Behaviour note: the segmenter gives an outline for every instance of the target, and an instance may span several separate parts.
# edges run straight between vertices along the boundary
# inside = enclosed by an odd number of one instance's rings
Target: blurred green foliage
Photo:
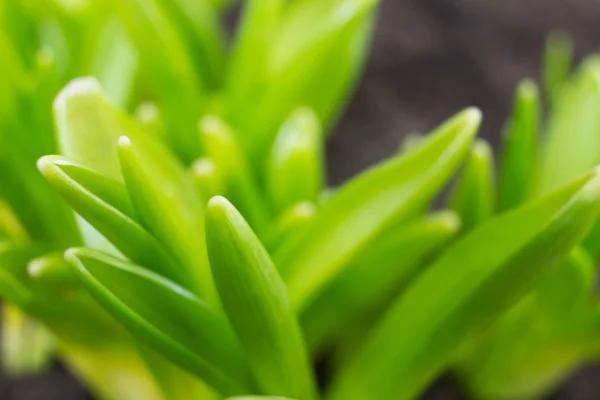
[[[3,71],[0,85],[0,293],[4,300],[3,366],[14,376],[42,372],[57,354],[100,399],[278,399],[414,399],[443,371],[452,370],[474,398],[496,400],[538,397],[555,387],[576,365],[597,358],[600,329],[594,288],[596,259],[600,254],[600,151],[600,62],[591,56],[572,77],[570,41],[554,34],[548,41],[544,71],[546,110],[535,82],[526,79],[517,88],[513,110],[508,120],[497,169],[490,145],[476,137],[482,115],[475,107],[460,112],[427,135],[412,135],[398,153],[335,189],[326,188],[324,153],[326,135],[341,113],[363,66],[377,6],[377,0],[249,0],[243,3],[239,26],[230,41],[223,21],[231,3],[214,0],[7,0],[0,3],[0,55]],[[436,210],[433,201],[456,176],[446,209]],[[319,356],[331,360],[318,385],[313,364]]]

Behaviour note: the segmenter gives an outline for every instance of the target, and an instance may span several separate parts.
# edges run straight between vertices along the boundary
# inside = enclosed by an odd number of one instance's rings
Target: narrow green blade
[[[460,176],[450,200],[450,208],[457,212],[463,224],[463,230],[467,231],[480,224],[491,216],[494,211],[495,201],[495,192],[494,165],[492,157],[492,151],[488,143],[479,138],[474,144],[473,148]]]
[[[538,135],[540,115],[540,102],[538,89],[535,83],[529,80],[524,80],[517,87],[511,116],[504,131],[500,169],[500,178],[498,200],[498,211],[502,212],[520,205],[532,196],[532,191],[534,187],[534,177],[537,160]]]
[[[504,398],[534,398],[551,391],[567,376],[589,357],[592,345],[597,339],[594,314],[597,303],[592,293],[595,283],[595,262],[581,248],[576,248],[547,275],[530,294],[501,317],[483,341],[479,341],[474,352],[460,363],[458,369],[463,382],[471,393],[477,398],[499,399]]]
[[[118,13],[137,47],[144,70],[149,76],[150,89],[164,113],[165,124],[169,135],[165,135],[168,145],[183,162],[189,163],[199,156],[200,146],[195,127],[202,108],[205,84],[195,70],[191,52],[176,24],[165,11],[163,5],[157,0],[123,0],[114,2]]]
[[[206,116],[200,123],[201,135],[207,154],[220,169],[223,181],[225,194],[235,206],[239,208],[255,230],[259,231],[263,229],[269,218],[268,211],[265,206],[266,202],[259,190],[248,160],[236,137],[229,126],[222,120],[215,116]]]
[[[297,2],[287,8],[270,50],[266,67],[267,83],[261,97],[246,106],[246,120],[242,127],[247,132],[249,141],[244,143],[251,151],[254,161],[259,161],[260,155],[270,147],[278,128],[284,119],[297,107],[305,105],[314,110],[325,127],[329,129],[339,114],[362,68],[372,29],[377,0],[338,0],[325,2],[313,1]]]
[[[269,158],[267,180],[270,197],[277,210],[281,212],[296,203],[305,201],[316,203],[323,188],[324,177],[323,166],[323,137],[319,122],[313,111],[307,108],[303,108],[294,112],[283,125],[276,139]]]
[[[181,287],[143,268],[123,262],[99,252],[82,248],[68,250],[66,258],[74,268],[76,274],[91,294],[122,324],[139,339],[162,354],[170,360],[197,375],[216,390],[225,395],[238,394],[251,390],[241,348],[229,324],[218,314],[192,294]]]
[[[193,58],[194,64],[206,87],[212,89],[219,89],[222,82],[225,63],[225,42],[226,36],[224,26],[220,22],[218,14],[208,0],[160,0],[165,10],[169,12],[173,19],[174,23],[182,33],[182,37],[189,43],[190,50],[189,54]]]
[[[276,253],[282,246],[286,246],[302,233],[302,232],[310,223],[316,214],[318,209],[315,204],[308,202],[301,202],[290,207],[287,211],[283,212],[279,218],[275,221],[270,226],[261,237],[261,240],[270,254]]]
[[[576,76],[567,83],[559,101],[556,105],[548,123],[546,139],[540,155],[540,160],[537,193],[541,194],[546,193],[562,185],[600,163],[600,114],[598,110],[600,106],[600,56],[595,56],[585,61]]]
[[[117,145],[118,137],[126,134],[132,136],[143,136],[144,132],[136,123],[119,110],[110,104],[106,98],[100,85],[94,78],[80,78],[72,81],[63,89],[57,97],[54,104],[54,112],[57,136],[57,140],[61,153],[104,175],[117,180],[122,181],[117,152]],[[116,253],[114,247],[101,235],[84,220],[77,218],[86,246],[109,252]]]
[[[190,176],[173,156],[160,145],[146,138],[136,138],[122,136],[119,140],[119,151],[120,161],[128,192],[134,207],[136,215],[142,226],[156,238],[173,258],[184,267],[191,280],[187,286],[193,287],[207,302],[214,305],[218,303],[206,254],[204,231],[203,209]]]
[[[272,41],[276,36],[286,0],[250,0],[245,2],[243,11],[228,64],[226,83],[228,110],[228,116],[235,120],[240,118],[240,112],[244,117],[248,106],[254,104],[256,100],[255,96],[264,90],[264,86],[268,81],[266,74],[266,66]]]
[[[556,31],[549,34],[546,41],[546,45],[543,62],[543,72],[544,88],[550,104],[554,106],[560,99],[562,90],[571,72],[571,68],[573,57],[573,43],[567,33]]]
[[[439,128],[415,151],[403,156],[396,157],[367,171],[341,188],[322,206],[303,236],[296,244],[275,255],[274,259],[289,287],[291,301],[298,310],[307,306],[311,299],[328,281],[336,276],[350,259],[356,254],[391,221],[402,219],[422,209],[442,187],[469,150],[471,141],[477,130],[481,116],[477,109],[469,109],[454,117]]]
[[[225,310],[244,347],[246,355],[262,391],[268,394],[277,394],[293,396],[303,399],[316,399],[316,393],[308,354],[294,313],[287,295],[287,289],[266,251],[239,212],[224,197],[215,197],[208,203],[206,220],[207,242],[211,265],[216,284]]]
[[[549,267],[566,255],[585,235],[600,211],[600,176],[598,171],[593,171],[548,196],[490,220],[472,231],[448,250],[415,281],[393,307],[352,362],[341,373],[331,392],[330,400],[376,398],[391,398],[406,400],[415,398],[438,373],[450,362],[466,339],[479,333],[524,295]]]
[[[343,336],[356,321],[376,320],[385,308],[417,273],[417,269],[430,257],[456,236],[460,228],[460,220],[454,212],[444,211],[417,220],[394,232],[382,234],[375,239],[372,244],[354,258],[339,276],[335,278],[303,313],[301,317],[301,323],[311,349],[319,350],[336,338]]]
[[[177,282],[187,287],[190,283],[189,273],[168,254],[156,238],[149,233],[135,220],[134,212],[125,188],[121,183],[99,174],[68,159],[58,156],[45,156],[38,163],[40,170],[49,183],[72,208],[79,215],[101,234],[124,255],[134,262]]]

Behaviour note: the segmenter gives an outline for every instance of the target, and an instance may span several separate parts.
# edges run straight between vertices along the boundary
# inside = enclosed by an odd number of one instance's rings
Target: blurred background
[[[571,34],[576,45],[577,59],[600,48],[600,0],[383,0],[372,51],[364,76],[354,98],[328,145],[329,179],[333,186],[394,152],[404,135],[413,132],[426,132],[459,109],[469,105],[476,105],[484,111],[483,135],[494,144],[498,143],[515,85],[521,78],[530,77],[539,80],[540,62],[545,36],[551,29],[563,29]],[[51,374],[42,378],[12,381],[0,376],[0,400],[74,400],[93,399],[58,364]],[[600,368],[588,367],[578,372],[561,390],[549,399],[555,400],[600,400]],[[463,398],[447,378],[443,378],[423,398],[429,400],[458,400]]]

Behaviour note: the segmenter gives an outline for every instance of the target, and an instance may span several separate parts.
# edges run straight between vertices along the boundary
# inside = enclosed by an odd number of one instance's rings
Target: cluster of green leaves
[[[187,311],[193,327],[176,324],[168,335],[145,323],[169,342],[187,369],[214,377],[209,382],[223,392],[244,393],[255,384],[229,323],[224,317],[207,259],[204,229],[204,206],[212,195],[225,193],[266,236],[268,228],[272,247],[280,245],[286,235],[314,213],[311,204],[321,192],[322,126],[331,126],[340,114],[363,65],[377,0],[272,0],[248,0],[242,5],[239,27],[230,41],[226,22],[232,3],[226,0],[8,0],[0,2],[0,56],[3,74],[0,83],[0,290],[4,302],[3,369],[14,375],[44,371],[55,352],[102,399],[202,398],[210,393],[205,384],[171,362],[117,320],[86,290],[63,255],[66,249],[83,246],[138,264],[162,276],[139,302],[165,288],[164,278],[186,288],[190,295],[174,286],[174,303],[155,297],[168,307],[167,316],[184,296],[183,313]],[[278,180],[297,179],[288,175],[290,164],[313,167],[308,180],[295,186],[295,196],[281,190]],[[285,134],[280,134],[279,149],[268,165],[264,163],[283,122],[291,115]],[[65,156],[40,160],[41,176],[35,162],[48,153]],[[264,172],[272,169],[272,184],[264,181]],[[205,310],[206,322],[197,313],[197,306]],[[292,208],[297,196],[307,202]],[[302,135],[296,135],[296,124],[302,125]],[[185,333],[184,346],[180,342],[179,333]]]
[[[338,116],[362,64],[377,1],[373,0],[247,0],[233,45],[227,48],[220,18],[226,4],[216,0],[46,0],[33,2],[8,0],[0,4],[0,49],[11,79],[3,80],[0,120],[0,293],[7,302],[5,347],[13,349],[4,360],[15,373],[43,368],[54,348],[101,399],[249,399],[286,397],[301,400],[415,399],[443,370],[454,369],[477,399],[536,395],[555,384],[570,368],[596,352],[598,329],[593,289],[595,257],[600,253],[600,170],[600,154],[592,144],[600,128],[598,63],[593,57],[570,79],[569,47],[553,39],[547,53],[546,76],[551,111],[542,145],[538,93],[532,81],[521,84],[505,136],[499,183],[495,183],[492,152],[484,140],[475,140],[482,114],[475,108],[466,109],[398,153],[333,190],[325,187],[323,153],[325,133]],[[459,177],[445,209],[435,210],[431,204],[455,174]],[[312,362],[323,357],[329,361],[318,386]]]
[[[568,37],[560,33],[549,35],[544,63],[544,77],[546,100],[546,112],[542,113],[542,103],[535,83],[526,80],[517,88],[512,115],[505,129],[497,205],[493,209],[489,175],[492,163],[489,151],[473,156],[463,175],[464,187],[458,191],[456,207],[477,223],[497,212],[501,212],[530,200],[539,198],[576,177],[600,164],[600,153],[597,149],[600,138],[600,60],[596,54],[584,60],[576,72],[572,74],[572,45]],[[471,348],[462,355],[457,363],[458,374],[475,398],[490,399],[536,398],[546,394],[583,363],[596,362],[600,353],[599,310],[596,289],[597,274],[596,265],[600,257],[600,225],[596,221],[590,233],[573,248],[525,297],[500,319],[490,331],[474,340]]]

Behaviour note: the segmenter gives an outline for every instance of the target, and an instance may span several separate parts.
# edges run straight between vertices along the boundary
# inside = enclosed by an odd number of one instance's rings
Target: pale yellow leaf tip
[[[59,93],[55,99],[53,106],[55,110],[65,109],[70,101],[79,99],[86,98],[91,94],[95,95],[103,93],[103,89],[99,82],[94,77],[80,77],[82,78],[77,78],[69,82]]]
[[[470,107],[465,110],[464,111],[462,117],[464,118],[465,124],[471,125],[475,125],[476,126],[480,124],[482,119],[482,113],[480,109],[476,107]]]
[[[211,198],[208,203],[207,208],[212,209],[228,209],[234,206],[230,203],[225,197],[218,195]]]

